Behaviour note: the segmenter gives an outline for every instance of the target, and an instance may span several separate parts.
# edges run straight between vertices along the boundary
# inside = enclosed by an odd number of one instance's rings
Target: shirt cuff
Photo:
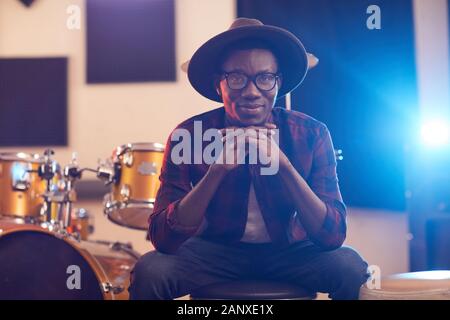
[[[337,201],[334,201],[334,203],[325,202],[327,210],[325,218],[321,228],[318,233],[314,235],[315,236],[310,238],[317,244],[322,247],[326,249],[336,249],[342,245],[346,237],[345,207],[344,205]],[[344,213],[340,212],[344,209]]]
[[[166,220],[168,225],[170,229],[178,233],[186,234],[187,235],[194,235],[196,232],[199,226],[188,226],[180,224],[178,220],[176,218],[176,212],[181,201],[181,199],[172,203],[167,207],[167,211]]]

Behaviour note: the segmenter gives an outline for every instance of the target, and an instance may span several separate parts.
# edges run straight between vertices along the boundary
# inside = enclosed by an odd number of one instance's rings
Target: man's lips
[[[238,106],[239,110],[243,113],[251,115],[258,114],[263,108],[263,106],[262,105],[254,104],[252,105],[242,105]]]
[[[241,108],[250,109],[255,109],[263,107],[262,105],[258,104],[249,104],[247,105],[240,105],[237,107]]]

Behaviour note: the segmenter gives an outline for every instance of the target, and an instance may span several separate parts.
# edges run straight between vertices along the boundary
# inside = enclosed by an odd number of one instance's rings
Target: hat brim
[[[222,102],[221,98],[217,93],[214,83],[214,76],[216,72],[218,60],[224,49],[234,43],[251,39],[261,40],[270,47],[278,60],[279,70],[282,74],[282,85],[278,92],[278,98],[281,97],[295,89],[301,83],[305,77],[308,69],[308,60],[306,51],[303,45],[298,38],[287,30],[273,26],[261,25],[263,26],[246,26],[226,31],[212,38],[202,45],[194,54],[189,62],[188,71],[188,77],[191,84],[195,90],[205,97],[214,101]]]

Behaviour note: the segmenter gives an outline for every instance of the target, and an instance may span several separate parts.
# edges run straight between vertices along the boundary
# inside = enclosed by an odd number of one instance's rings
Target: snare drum
[[[97,299],[120,300],[129,298],[128,290],[130,273],[140,255],[129,246],[120,243],[85,241],[78,241],[69,236],[59,233],[52,232],[36,225],[24,224],[17,224],[0,219],[0,300],[9,299],[31,299],[50,300],[81,299],[86,300]]]
[[[43,160],[37,154],[17,153],[0,153],[0,216],[10,216],[30,220],[38,220],[41,208],[44,199],[40,196],[45,192],[46,184],[38,175],[37,171]]]
[[[116,148],[113,157],[113,161],[115,169],[115,180],[110,194],[106,195],[104,205],[106,214],[110,220],[120,225],[136,229],[147,230],[148,226],[148,219],[149,215],[152,211],[156,195],[160,185],[159,178],[163,161],[164,151],[164,145],[157,143],[136,143],[129,144]]]

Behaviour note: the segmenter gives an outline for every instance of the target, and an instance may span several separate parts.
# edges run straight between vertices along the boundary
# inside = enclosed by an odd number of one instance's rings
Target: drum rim
[[[34,153],[18,152],[0,152],[0,160],[9,161],[20,161],[24,162],[41,163],[43,162],[43,158],[38,154]]]
[[[22,225],[34,225],[40,222],[40,215],[36,216],[19,216],[15,214],[5,213],[0,213],[0,222],[4,222],[13,224]],[[1,235],[3,233],[0,233],[0,237]]]
[[[103,296],[104,300],[114,299],[114,295],[112,292],[108,292],[104,290],[103,286],[105,283],[109,283],[109,278],[102,266],[100,262],[91,254],[86,250],[84,248],[75,246],[72,242],[78,241],[70,236],[60,236],[56,233],[37,225],[25,224],[27,225],[15,225],[7,222],[5,230],[0,224],[0,239],[5,236],[17,232],[25,232],[32,231],[44,233],[52,236],[58,239],[63,241],[70,246],[75,250],[82,256],[92,269],[98,281],[99,289]]]
[[[112,213],[119,210],[129,208],[149,208],[153,209],[154,205],[154,202],[141,201],[139,202],[126,202],[128,203],[118,201],[110,200],[106,200],[104,203],[104,213],[110,221],[120,226],[129,228],[135,230],[147,231],[148,227],[144,228],[140,227],[135,227],[115,219],[112,217]]]
[[[82,240],[80,241],[81,245],[85,244],[89,244],[102,245],[106,246],[111,250],[115,252],[120,251],[118,250],[123,251],[124,254],[137,260],[141,257],[141,254],[135,250],[134,250],[133,246],[129,243],[122,242],[118,241],[102,240]],[[117,246],[119,249],[115,249]]]
[[[165,149],[165,145],[160,143],[152,142],[139,142],[137,143],[132,143],[124,144],[116,148],[116,155],[119,156],[123,154],[128,150],[133,151],[147,151],[164,152]]]

